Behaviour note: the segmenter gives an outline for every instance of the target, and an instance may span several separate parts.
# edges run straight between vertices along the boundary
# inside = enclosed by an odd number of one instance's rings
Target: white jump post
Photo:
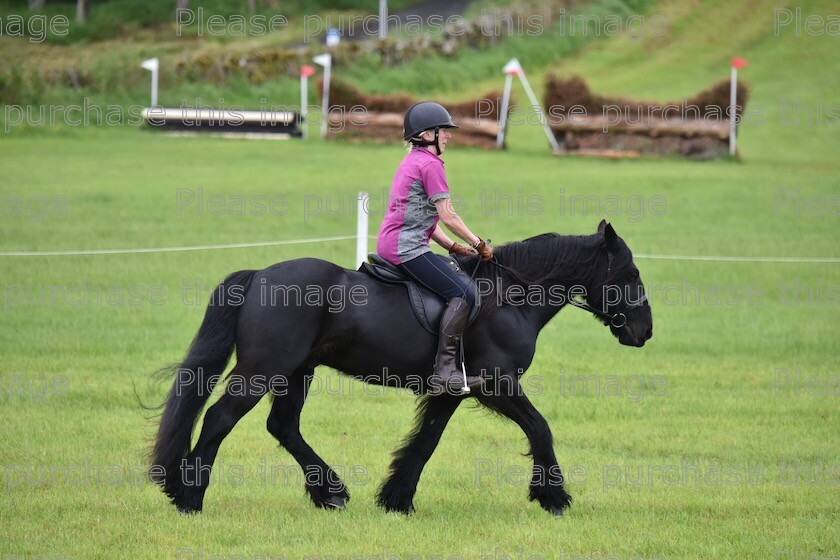
[[[509,108],[510,97],[514,73],[505,70],[506,77],[503,94],[502,105],[500,109],[500,125],[496,140],[497,148],[503,147],[504,143],[504,139],[506,134],[507,116]]]
[[[322,97],[322,112],[321,137],[325,138],[327,134],[329,107],[329,93],[332,55],[329,53],[324,53],[313,58],[314,62],[320,65],[324,68],[323,88]]]
[[[742,58],[734,57],[731,62],[730,102],[730,125],[729,152],[731,156],[736,156],[736,129],[737,121],[736,117],[737,109],[737,70],[746,66],[748,62]]]
[[[301,99],[300,112],[302,123],[302,130],[303,138],[308,137],[308,125],[307,121],[308,109],[308,78],[315,73],[315,69],[307,65],[301,66],[300,75]]]
[[[365,192],[359,192],[357,200],[357,224],[356,267],[367,261],[368,249],[368,207],[369,195]]]
[[[141,67],[152,72],[151,87],[151,98],[150,107],[156,107],[158,104],[158,86],[159,64],[159,59],[156,57],[145,60],[141,63]]]
[[[519,77],[520,81],[525,89],[533,108],[537,113],[553,151],[559,151],[559,146],[546,118],[542,107],[528,81],[524,71],[518,59],[513,58],[504,66],[503,71],[509,76],[515,75]],[[499,141],[497,136],[497,145]]]

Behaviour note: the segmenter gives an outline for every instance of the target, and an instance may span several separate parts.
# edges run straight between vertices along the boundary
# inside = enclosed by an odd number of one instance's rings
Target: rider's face
[[[447,143],[452,137],[451,133],[446,129],[439,129],[439,139],[438,143],[440,148],[441,155],[444,151]],[[428,141],[433,142],[434,140],[434,130],[426,131],[421,134],[421,138]],[[429,151],[434,150],[434,146],[428,146]]]

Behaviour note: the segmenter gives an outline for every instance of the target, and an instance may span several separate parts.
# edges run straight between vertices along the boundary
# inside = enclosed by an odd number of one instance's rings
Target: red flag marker
[[[305,65],[301,67],[300,73],[301,77],[303,77],[307,78],[315,74],[315,70],[312,66]]]
[[[744,59],[739,57],[733,57],[731,62],[731,66],[736,69],[739,69],[747,66],[748,62]]]

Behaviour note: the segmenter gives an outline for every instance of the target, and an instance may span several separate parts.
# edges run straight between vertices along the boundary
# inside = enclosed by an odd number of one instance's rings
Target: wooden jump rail
[[[353,85],[333,77],[330,93],[330,110],[328,114],[327,138],[346,139],[352,141],[398,144],[403,143],[403,128],[405,111],[418,100],[404,94],[366,95]],[[499,121],[495,117],[498,111],[500,96],[499,92],[490,92],[479,98],[459,103],[443,103],[460,129],[453,131],[453,144],[497,149],[496,139],[499,129]],[[323,91],[323,82],[318,82],[319,92]]]
[[[224,109],[204,109],[152,107],[143,109],[142,116],[150,126],[183,133],[188,132],[211,132],[231,136],[251,137],[264,135],[276,138],[302,137],[302,133],[298,128],[298,124],[303,122],[298,112],[268,110],[264,111]]]
[[[336,112],[329,115],[330,128],[327,136],[364,140],[380,140],[391,143],[402,142],[404,115],[400,113],[380,113],[366,112],[356,113]],[[453,143],[461,145],[495,148],[499,125],[498,121],[485,118],[465,118],[452,117],[459,127],[454,133]]]

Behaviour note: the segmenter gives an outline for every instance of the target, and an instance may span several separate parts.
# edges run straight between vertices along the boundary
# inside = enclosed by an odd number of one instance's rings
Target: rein
[[[570,296],[567,301],[570,305],[587,311],[608,322],[613,328],[622,329],[627,326],[627,316],[622,312],[618,312],[614,314],[610,314],[592,306],[584,301],[580,301]],[[533,283],[523,277],[517,272],[511,268],[499,262],[495,254],[489,262],[498,268],[506,271],[517,280],[522,283],[528,285]],[[608,259],[607,280],[600,284],[600,287],[610,281],[611,270],[613,262],[613,255],[607,250]],[[645,293],[638,300],[627,306],[633,308],[640,306],[648,299]],[[476,273],[482,261],[479,257],[470,279],[474,279]]]

